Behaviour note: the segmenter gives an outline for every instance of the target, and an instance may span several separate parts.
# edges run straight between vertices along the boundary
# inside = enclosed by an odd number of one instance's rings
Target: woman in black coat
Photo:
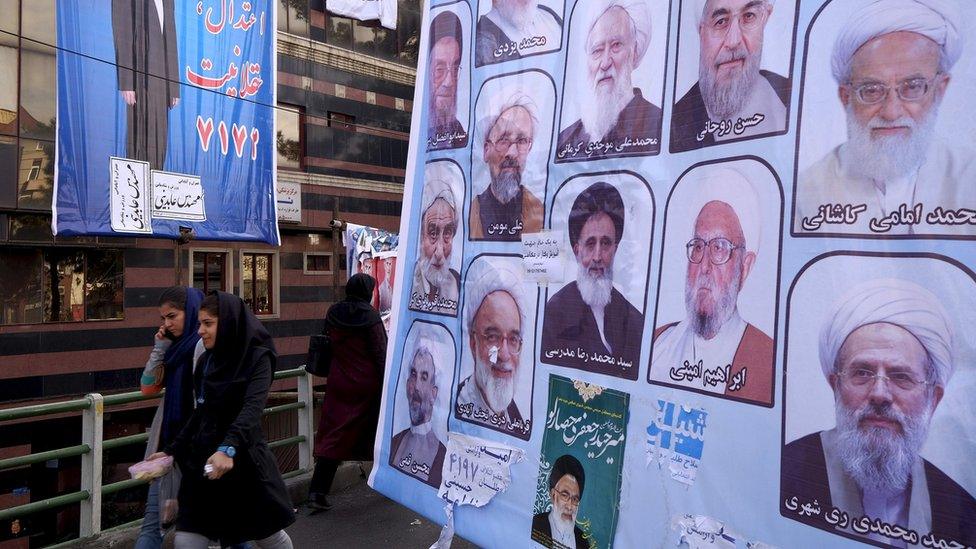
[[[260,422],[273,378],[276,354],[270,335],[238,297],[224,292],[211,292],[200,306],[200,335],[206,351],[199,359],[194,372],[195,410],[178,436],[162,452],[174,456],[184,476],[179,494],[176,548],[206,548],[210,539],[219,540],[224,547],[251,540],[260,548],[292,549],[291,541],[283,529],[295,520],[287,491],[273,456],[264,439]]]

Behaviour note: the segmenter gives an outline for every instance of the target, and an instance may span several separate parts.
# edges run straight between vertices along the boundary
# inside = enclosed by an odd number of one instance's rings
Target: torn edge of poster
[[[690,486],[694,484],[704,450],[704,435],[708,412],[703,408],[694,408],[687,405],[659,399],[655,416],[646,429],[646,466],[657,460],[659,468],[667,465],[672,479]]]
[[[685,547],[692,549],[777,549],[776,547],[759,541],[748,540],[728,527],[725,523],[715,518],[702,515],[686,514],[672,517],[671,529],[677,533],[676,543],[678,547]]]
[[[449,433],[447,449],[442,471],[442,482],[438,492],[438,497],[454,504],[481,507],[485,505],[498,493],[506,490],[511,483],[511,471],[510,466],[521,461],[524,456],[523,450],[511,447],[495,442],[466,435]]]

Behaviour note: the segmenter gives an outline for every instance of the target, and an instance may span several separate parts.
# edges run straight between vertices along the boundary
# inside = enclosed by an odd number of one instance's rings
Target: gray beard
[[[421,253],[419,264],[422,274],[429,284],[439,290],[446,287],[453,282],[453,276],[450,272],[448,264],[446,260],[441,268],[434,267],[430,258],[425,256]]]
[[[438,106],[436,94],[432,94],[429,127],[435,130],[444,129],[452,123],[456,115],[456,95],[453,99],[447,106]]]
[[[926,439],[931,408],[916,418],[894,410],[890,404],[880,407],[867,403],[857,410],[848,410],[838,398],[835,404],[837,421],[836,430],[838,435],[837,446],[840,458],[846,471],[863,490],[872,490],[887,494],[894,494],[902,491],[907,487],[913,469],[919,458],[918,453]],[[869,412],[896,420],[902,425],[903,434],[892,434],[884,428],[870,428],[863,432],[858,426],[859,419]]]
[[[908,116],[903,117],[892,123],[886,123],[876,117],[863,126],[853,115],[853,97],[846,108],[847,114],[848,142],[841,148],[841,160],[846,172],[853,176],[871,180],[883,181],[909,175],[920,167],[925,160],[928,146],[931,141],[937,119],[939,103],[934,103],[929,112],[920,123]],[[907,137],[885,137],[874,139],[871,135],[871,128],[907,125],[911,130]]]
[[[492,194],[503,204],[507,204],[517,196],[521,183],[521,174],[506,171],[500,173],[498,177],[493,179],[490,186]]]
[[[429,421],[431,416],[433,403],[424,401],[416,402],[410,398],[408,405],[410,418],[412,426],[417,426]]]
[[[601,71],[593,81],[588,81],[586,87],[587,93],[582,94],[583,100],[579,105],[581,113],[581,122],[590,140],[594,142],[603,140],[606,135],[616,127],[620,113],[624,109],[634,96],[632,87],[624,87],[625,83],[618,77],[623,69],[612,69],[608,72],[615,72],[614,87],[606,92],[599,91],[594,83],[605,74]],[[632,66],[625,69],[632,70]]]
[[[711,291],[712,295],[716,295],[718,290],[713,279],[703,280],[702,274],[691,284],[686,284],[685,295],[686,312],[691,323],[691,327],[694,333],[706,339],[710,339],[716,336],[722,327],[731,317],[736,308],[739,286],[741,282],[742,264],[740,260],[731,282],[728,291],[723,292],[715,304],[715,309],[711,314],[700,312],[696,299],[698,289],[708,287]],[[709,257],[703,257],[702,261],[709,261]]]
[[[578,267],[577,281],[577,285],[584,303],[595,309],[603,309],[609,304],[613,288],[612,281],[612,265],[607,267],[602,276],[594,276],[590,274],[588,270],[579,263],[577,263]]]
[[[481,392],[486,402],[494,414],[499,414],[505,411],[514,398],[514,385],[516,368],[513,369],[513,376],[509,378],[496,378],[491,373],[491,365],[483,363],[476,355],[474,369],[476,385]]]
[[[713,64],[701,59],[699,66],[699,84],[703,100],[709,115],[715,119],[720,120],[730,119],[742,109],[760,75],[761,51],[756,54],[748,54],[743,46],[740,50],[729,54],[722,54]],[[740,57],[744,58],[745,62],[739,74],[733,76],[729,82],[720,85],[716,82],[717,64],[727,62]]]

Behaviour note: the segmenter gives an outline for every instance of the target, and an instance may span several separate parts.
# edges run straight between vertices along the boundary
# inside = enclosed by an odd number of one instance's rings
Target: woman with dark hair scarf
[[[310,488],[308,506],[314,509],[326,509],[330,507],[326,499],[339,464],[344,460],[368,460],[372,458],[372,449],[379,417],[387,343],[387,336],[379,313],[372,307],[371,302],[376,282],[371,276],[360,273],[352,276],[346,284],[346,299],[332,306],[326,315],[325,330],[331,341],[332,359],[325,399],[315,440],[316,465]]]
[[[261,418],[273,377],[277,355],[270,335],[239,297],[222,292],[212,292],[201,303],[199,332],[206,351],[199,359],[193,378],[195,409],[181,432],[156,456],[173,455],[183,474],[179,495],[176,548],[207,548],[210,539],[219,540],[223,547],[251,540],[260,548],[292,549],[292,542],[284,530],[295,519],[283,480],[262,433]]]

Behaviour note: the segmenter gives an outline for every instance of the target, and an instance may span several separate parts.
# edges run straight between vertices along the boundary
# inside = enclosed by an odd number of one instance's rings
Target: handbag
[[[319,377],[327,377],[329,374],[332,357],[331,339],[327,333],[310,336],[309,348],[307,357],[306,368],[306,372]]]

